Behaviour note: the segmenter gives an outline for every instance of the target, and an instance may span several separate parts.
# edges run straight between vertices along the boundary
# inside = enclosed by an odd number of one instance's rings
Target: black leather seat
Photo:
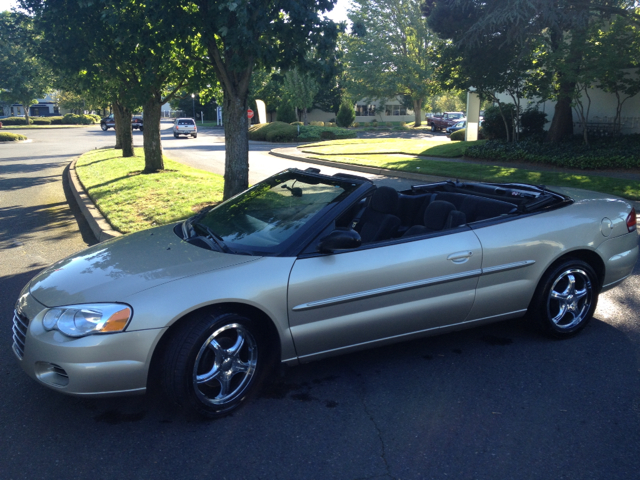
[[[383,186],[379,186],[373,194],[355,229],[360,235],[363,243],[384,240],[391,238],[396,234],[401,222],[399,218],[393,214],[396,210],[398,203],[398,193],[394,188]]]
[[[403,236],[411,236],[434,232],[452,228],[462,225],[467,222],[465,214],[457,210],[455,206],[450,202],[439,200],[435,200],[428,205],[424,212],[423,225],[415,225],[408,229]]]

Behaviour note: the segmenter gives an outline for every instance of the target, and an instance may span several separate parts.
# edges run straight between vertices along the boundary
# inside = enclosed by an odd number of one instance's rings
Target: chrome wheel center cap
[[[220,367],[220,369],[222,372],[226,372],[230,370],[231,369],[233,365],[233,360],[230,358],[226,358],[222,363]]]

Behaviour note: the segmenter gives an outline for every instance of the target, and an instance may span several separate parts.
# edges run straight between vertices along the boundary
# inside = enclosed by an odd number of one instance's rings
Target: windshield
[[[272,251],[292,237],[306,225],[312,223],[315,217],[320,215],[324,209],[342,200],[358,187],[358,184],[330,178],[325,179],[288,170],[256,185],[245,192],[221,204],[197,220],[233,249],[240,247],[256,248],[260,250]]]

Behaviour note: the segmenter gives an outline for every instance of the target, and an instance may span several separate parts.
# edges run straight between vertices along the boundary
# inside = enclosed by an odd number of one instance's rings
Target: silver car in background
[[[583,329],[594,315],[599,293],[619,285],[631,272],[639,256],[635,209],[622,199],[592,192],[525,185],[447,182],[415,186],[403,192],[372,184],[368,179],[348,174],[323,175],[316,169],[283,171],[219,205],[178,224],[159,227],[103,242],[46,268],[25,286],[15,306],[12,347],[23,370],[40,384],[64,393],[90,397],[144,393],[149,385],[158,382],[172,401],[210,417],[224,416],[244,403],[278,363],[293,365],[353,351],[524,316],[553,338],[569,338]]]
[[[194,119],[190,118],[177,118],[174,122],[172,130],[175,138],[177,138],[181,135],[192,136],[193,138],[197,138],[197,126]]]

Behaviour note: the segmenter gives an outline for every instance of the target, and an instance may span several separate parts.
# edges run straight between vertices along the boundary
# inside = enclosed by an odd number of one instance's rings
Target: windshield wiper
[[[209,227],[202,223],[197,222],[193,223],[190,222],[189,226],[190,224],[194,230],[195,233],[195,227],[201,228],[206,232],[208,236],[219,248],[222,252],[229,253],[236,253],[225,244],[223,239],[212,231]],[[197,219],[197,216],[192,219]]]

